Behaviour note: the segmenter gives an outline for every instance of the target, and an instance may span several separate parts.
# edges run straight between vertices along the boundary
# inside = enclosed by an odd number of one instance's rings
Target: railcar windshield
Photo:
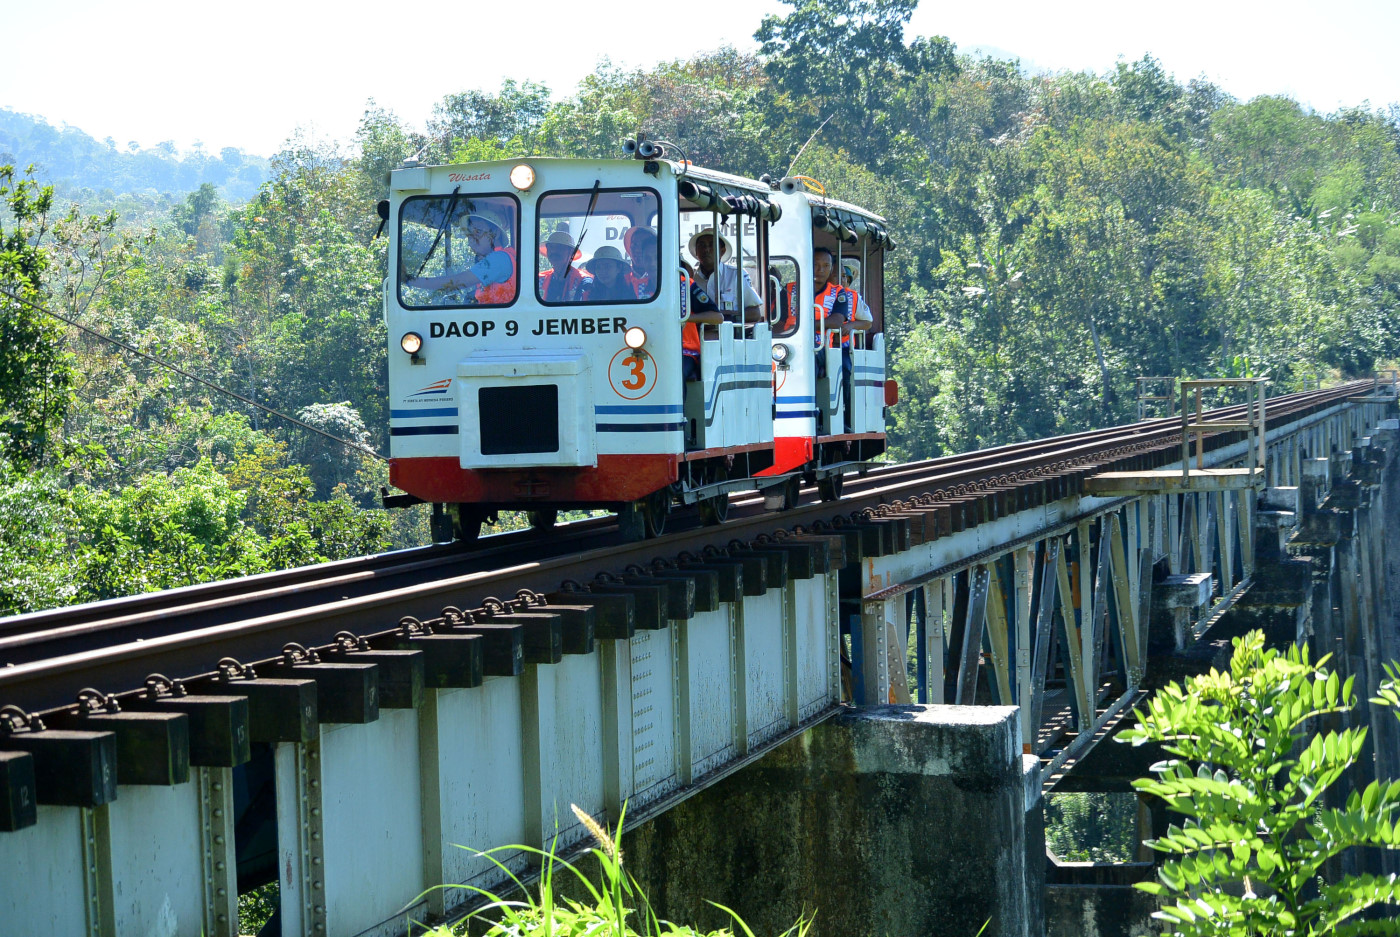
[[[401,303],[408,308],[430,308],[472,306],[506,306],[514,302],[518,291],[519,206],[514,196],[453,193],[407,198],[400,207],[398,241],[398,288]]]
[[[537,204],[538,234],[536,292],[543,304],[617,304],[650,302],[657,294],[661,254],[658,235],[659,197],[650,189],[587,189],[550,192],[541,196]]]

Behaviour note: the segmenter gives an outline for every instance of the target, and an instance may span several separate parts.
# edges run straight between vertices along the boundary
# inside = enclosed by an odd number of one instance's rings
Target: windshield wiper
[[[414,278],[422,276],[423,272],[451,223],[454,209],[458,200],[460,185],[452,191],[450,200],[444,214],[443,221],[431,246],[424,258]],[[472,211],[474,207],[469,199],[468,204],[468,212]]]
[[[586,235],[588,223],[595,209],[601,185],[601,179],[596,179],[592,189],[588,207],[581,223],[580,233],[575,243],[576,249],[580,249]],[[572,270],[573,256],[571,255],[564,272],[564,278],[567,282],[567,276]]]

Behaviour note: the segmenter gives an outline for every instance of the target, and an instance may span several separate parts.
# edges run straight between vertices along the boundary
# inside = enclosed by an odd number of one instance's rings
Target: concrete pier
[[[780,933],[803,914],[812,916],[817,937],[848,937],[859,934],[974,936],[988,921],[988,937],[1026,937],[1043,933],[1040,885],[1044,853],[1038,759],[1022,757],[1017,708],[893,705],[851,709],[774,750],[759,761],[628,834],[624,846],[628,867],[643,885],[660,917],[723,927],[729,920],[708,901],[733,907],[757,933]]]

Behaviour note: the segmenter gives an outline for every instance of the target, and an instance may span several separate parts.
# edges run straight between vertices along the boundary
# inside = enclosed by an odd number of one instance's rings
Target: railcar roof
[[[762,197],[770,197],[774,190],[767,184],[758,180],[690,164],[664,159],[659,161],[670,168],[673,174],[747,190]],[[509,168],[522,162],[537,163],[576,163],[633,162],[633,160],[604,157],[595,159],[567,157],[532,156],[509,159],[434,165],[423,167],[431,169]],[[803,190],[798,190],[812,203],[822,205],[885,224],[887,219],[880,215],[854,204]]]
[[[772,190],[767,184],[757,180],[694,165],[687,165],[674,161],[664,161],[678,177],[683,174],[690,178],[700,179],[745,189],[764,196],[771,194]]]
[[[843,212],[848,212],[887,225],[886,219],[882,216],[862,207],[836,199],[826,198],[815,193],[805,192],[809,203],[828,206]]]

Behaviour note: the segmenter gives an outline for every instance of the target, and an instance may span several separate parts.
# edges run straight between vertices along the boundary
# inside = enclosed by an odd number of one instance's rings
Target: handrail
[[[1181,467],[1183,483],[1189,484],[1191,464],[1191,439],[1195,437],[1195,461],[1197,470],[1204,470],[1204,436],[1211,433],[1244,429],[1249,435],[1249,452],[1253,457],[1253,468],[1262,472],[1265,465],[1265,390],[1268,378],[1217,378],[1217,379],[1180,380],[1181,408]],[[1202,393],[1207,387],[1241,386],[1248,387],[1243,420],[1207,420],[1204,414]],[[1190,404],[1194,395],[1194,422]]]

